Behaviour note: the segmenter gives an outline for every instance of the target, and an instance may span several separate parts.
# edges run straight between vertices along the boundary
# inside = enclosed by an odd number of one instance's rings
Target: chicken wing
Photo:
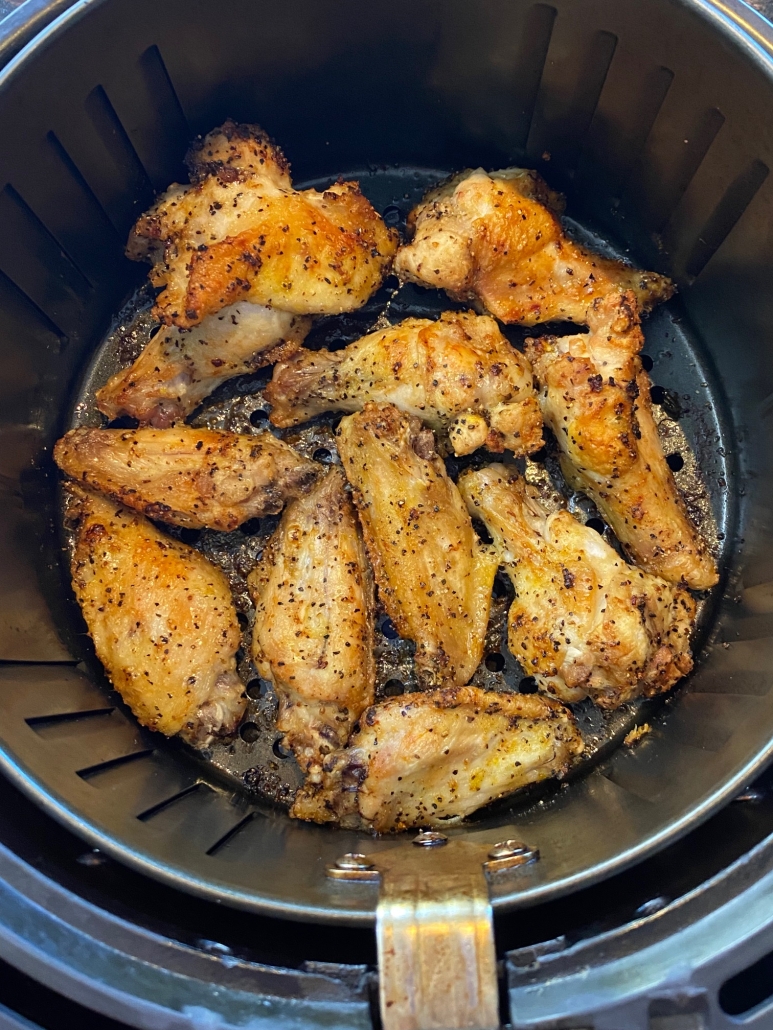
[[[285,734],[284,741],[312,782],[321,776],[321,760],[326,754],[345,745],[353,724],[366,706],[372,703],[375,677],[373,584],[356,515],[341,470],[333,468],[312,492],[289,506],[258,567],[249,575],[248,584],[256,609],[253,640],[253,657],[260,675],[272,683],[279,699],[278,729]]]
[[[361,307],[382,282],[398,246],[397,232],[387,228],[355,182],[336,182],[320,193],[313,189],[299,192],[290,186],[289,167],[280,151],[256,127],[227,124],[212,133],[188,158],[194,182],[189,186],[173,185],[135,225],[127,249],[128,257],[152,260],[151,282],[161,290],[153,313],[165,324],[189,329],[206,317],[237,301],[246,300],[296,314],[335,314]]]
[[[464,685],[481,662],[489,614],[492,587],[497,565],[497,556],[478,542],[464,503],[436,451],[433,434],[414,417],[401,414],[394,406],[367,404],[362,412],[343,418],[338,431],[338,449],[357,504],[381,600],[401,636],[416,641],[416,671],[423,686]]]
[[[310,319],[246,302],[238,302],[205,319],[192,331],[161,328],[130,367],[118,372],[96,394],[97,408],[110,419],[128,415],[143,423],[165,428],[192,413],[205,398],[223,382],[236,376],[251,373],[293,353],[301,344],[311,325]]]
[[[185,427],[164,430],[148,429],[131,430],[82,428],[69,431],[54,447],[54,460],[68,476],[153,519],[187,527],[231,531],[250,518],[280,512],[287,499],[298,496],[312,484],[320,468],[268,432],[253,436]]]
[[[696,591],[709,588],[718,582],[717,566],[689,516],[662,451],[651,410],[650,383],[638,357],[643,341],[633,293],[598,298],[588,310],[589,334],[527,340],[527,350],[541,387],[540,398],[544,418],[555,434],[561,453],[561,466],[570,485],[589,494],[635,562],[646,571],[674,583],[685,583]]]
[[[71,562],[73,586],[98,656],[110,680],[143,725],[171,736],[177,734],[193,743],[207,743],[213,736],[233,733],[247,703],[236,670],[235,654],[240,642],[239,627],[227,580],[201,553],[160,533],[145,517],[73,484],[69,486],[68,518],[75,527],[75,544]]]
[[[558,216],[564,206],[561,196],[551,191],[536,172],[512,168],[489,173],[481,169],[463,172],[427,195],[408,218],[412,241],[399,250],[393,267],[400,279],[447,291],[453,298],[493,314],[503,322],[530,325],[555,320],[583,322],[589,302],[612,291],[633,290],[643,311],[672,296],[674,285],[664,276],[637,270],[621,262],[596,255],[575,243],[564,233]]]
[[[695,616],[695,603],[688,592],[625,563],[594,529],[585,526],[565,509],[549,514],[540,504],[537,493],[511,468],[497,464],[478,471],[468,471],[460,477],[459,488],[471,514],[483,520],[495,540],[516,593],[508,619],[510,650],[541,688],[568,702],[589,696],[601,707],[613,709],[641,694],[650,696],[668,689],[691,670],[690,638]]]
[[[569,712],[553,700],[534,695],[500,694],[468,686],[398,696],[366,710],[346,748],[325,758],[322,783],[305,785],[297,795],[290,815],[319,823],[336,821],[349,828],[371,828],[380,833],[416,826],[447,826],[457,823],[480,807],[534,782],[565,775],[572,758],[583,750],[583,742]]]
[[[265,394],[272,406],[271,421],[277,426],[291,426],[328,410],[357,411],[368,401],[391,403],[403,411],[420,418],[434,430],[447,432],[456,455],[467,454],[482,446],[499,453],[506,447],[518,454],[530,453],[542,446],[542,420],[528,363],[504,338],[493,319],[468,313],[446,312],[436,321],[410,318],[385,331],[373,332],[337,352],[303,350],[277,366]]]

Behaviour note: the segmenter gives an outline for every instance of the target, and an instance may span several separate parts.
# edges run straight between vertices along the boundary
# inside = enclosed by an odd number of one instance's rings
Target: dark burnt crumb
[[[245,787],[250,791],[261,795],[281,806],[289,808],[295,799],[297,789],[292,788],[275,772],[256,766],[245,771],[242,777]]]

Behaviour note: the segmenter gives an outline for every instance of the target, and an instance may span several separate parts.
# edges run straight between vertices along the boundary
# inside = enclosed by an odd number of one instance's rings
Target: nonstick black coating
[[[645,363],[651,366],[655,412],[664,446],[691,513],[722,565],[728,512],[727,443],[702,364],[673,304],[645,324],[648,342]],[[295,762],[283,748],[276,726],[277,699],[269,684],[260,679],[249,657],[254,612],[245,581],[280,520],[278,516],[254,519],[236,533],[164,529],[200,549],[223,569],[232,584],[243,633],[238,669],[249,695],[248,709],[236,739],[217,742],[195,753],[235,788],[287,808],[303,777]],[[304,346],[338,348],[387,321],[393,324],[406,317],[437,317],[443,310],[463,308],[440,291],[427,290],[390,278],[362,310],[347,315],[320,319]],[[156,327],[149,313],[153,293],[144,285],[126,306],[95,355],[77,392],[68,427],[109,425],[96,408],[94,395],[113,373],[131,362]],[[272,374],[270,369],[225,383],[187,420],[194,426],[257,434],[271,428],[262,390]],[[635,726],[653,717],[664,701],[641,699],[607,713],[587,700],[570,706],[585,740],[585,750],[569,772],[574,779],[618,746]],[[360,181],[367,196],[390,223],[404,231],[406,213],[448,173],[422,169],[398,168],[378,171],[340,170],[342,179]],[[503,571],[499,573],[487,638],[486,654],[470,682],[485,689],[503,691],[535,690],[534,683],[507,649],[506,619],[513,592]],[[378,610],[376,699],[418,689],[411,642],[399,638],[384,610]],[[289,430],[274,431],[305,455],[323,464],[340,463],[333,432],[341,414],[331,413]],[[554,447],[550,443],[536,459],[516,464],[539,482],[547,476],[584,521],[590,520],[613,546],[616,542],[589,499],[569,491],[560,473]],[[702,595],[694,648],[699,651],[710,630],[715,597]],[[574,237],[609,255],[624,257],[607,242],[568,219],[565,226]],[[463,468],[504,458],[481,451],[465,459],[447,458],[448,471],[455,479]],[[499,803],[500,811],[533,802],[534,790]],[[528,333],[518,326],[505,330],[517,347]],[[329,179],[298,185],[323,189]],[[102,677],[98,661],[89,662],[96,678]],[[548,328],[575,333],[578,327],[567,325]],[[122,418],[114,423],[123,427],[137,423]],[[549,331],[540,327],[529,334]]]
[[[685,409],[669,431],[685,432],[712,500],[722,544],[723,582],[705,611],[698,667],[674,698],[652,714],[652,730],[636,748],[617,747],[567,785],[517,808],[504,804],[454,831],[489,841],[516,836],[541,849],[541,862],[491,888],[495,906],[523,905],[565,893],[622,868],[685,832],[730,797],[769,759],[773,738],[773,446],[773,276],[773,181],[773,63],[763,35],[743,36],[743,5],[727,0],[719,10],[706,0],[554,0],[439,0],[322,4],[315,0],[82,0],[0,76],[0,213],[5,231],[0,237],[0,564],[0,765],[41,806],[102,849],[178,887],[230,904],[302,919],[371,922],[377,895],[370,887],[328,883],[323,867],[343,852],[388,846],[368,836],[291,822],[281,808],[233,783],[258,752],[243,741],[225,769],[140,730],[95,671],[81,624],[74,623],[58,533],[57,482],[49,454],[81,385],[109,370],[93,362],[114,316],[139,284],[144,271],[121,257],[129,227],[157,190],[182,177],[181,158],[190,138],[230,117],[262,123],[286,148],[298,183],[357,173],[378,206],[397,220],[429,181],[462,166],[534,166],[569,196],[570,215],[646,265],[676,277],[680,296],[648,319],[645,331],[662,410]],[[438,307],[433,294],[404,289],[392,301],[389,318]],[[626,727],[620,724],[604,738],[614,746]]]

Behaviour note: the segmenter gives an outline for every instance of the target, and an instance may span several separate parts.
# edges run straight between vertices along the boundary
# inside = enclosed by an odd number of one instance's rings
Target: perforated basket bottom
[[[724,537],[726,472],[720,425],[703,370],[675,306],[669,305],[647,321],[645,365],[652,370],[656,418],[665,450],[694,519],[717,552]],[[216,743],[195,755],[216,778],[248,796],[287,806],[302,779],[294,759],[285,753],[275,727],[276,699],[271,687],[259,678],[249,658],[254,613],[245,581],[280,518],[253,519],[235,533],[166,529],[202,550],[224,570],[232,584],[243,632],[238,666],[249,696],[248,711],[236,740]],[[460,308],[439,291],[429,291],[390,280],[363,309],[349,315],[320,319],[305,346],[338,348],[384,322],[394,323],[406,317],[436,317],[443,309]],[[155,328],[149,314],[152,293],[144,287],[129,302],[99,347],[76,398],[70,426],[105,424],[94,403],[94,393],[117,369],[131,362]],[[192,416],[193,425],[256,434],[270,428],[262,392],[271,370],[227,382]],[[506,648],[506,617],[513,592],[506,575],[498,574],[484,658],[471,683],[492,691],[528,691],[536,688]],[[576,776],[621,744],[632,727],[650,717],[660,703],[641,700],[606,713],[587,701],[572,706],[587,747],[570,773]],[[403,229],[407,212],[444,173],[415,168],[345,173],[345,178],[356,178],[388,222]],[[377,698],[417,688],[411,642],[399,639],[390,621],[382,611],[377,622]],[[325,464],[339,463],[333,432],[340,415],[318,417],[300,428],[275,432],[305,455]],[[568,497],[570,508],[616,543],[588,499],[568,492],[549,443],[537,459],[518,463],[534,480],[549,478]],[[575,236],[605,253],[617,254],[610,244],[567,219],[567,228]],[[455,479],[462,467],[502,458],[479,452],[467,459],[447,459],[448,470]],[[706,636],[713,606],[703,600],[697,646]],[[527,332],[513,327],[506,334],[519,347]],[[534,790],[506,804],[534,803]],[[93,655],[89,664],[99,674]],[[303,186],[323,186],[318,180]],[[553,328],[575,331],[571,326]]]

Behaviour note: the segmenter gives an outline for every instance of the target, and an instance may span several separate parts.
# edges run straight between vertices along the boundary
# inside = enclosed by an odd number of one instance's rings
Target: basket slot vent
[[[110,96],[114,115],[121,125],[137,159],[155,190],[164,191],[172,181],[185,181],[181,159],[190,140],[190,131],[175,90],[158,47],[153,45],[140,55],[137,65],[137,72],[109,82]]]
[[[78,167],[84,170],[84,176],[91,184],[97,196],[102,197],[102,202],[121,236],[125,234],[128,228],[127,221],[132,221],[136,215],[149,206],[153,197],[153,187],[128,135],[103,87],[99,85],[91,91],[84,102],[85,111],[102,146],[109,156],[109,169],[98,175],[103,187],[99,189],[86,171],[84,163],[78,160]],[[69,152],[75,155],[76,151],[68,145]],[[122,195],[123,199],[119,201],[116,195]]]
[[[651,129],[642,159],[634,170],[626,190],[631,203],[636,205],[643,222],[655,232],[660,232],[665,227],[704,161],[725,120],[724,116],[717,108],[710,108],[695,122],[691,107],[689,123],[670,110],[675,91],[672,86]]]
[[[118,767],[153,755],[155,749],[151,748],[137,751],[110,759],[82,769],[77,770],[77,775],[83,779],[89,781],[103,773],[106,773]]]
[[[516,60],[513,87],[513,95],[518,98],[518,106],[516,111],[512,133],[512,147],[514,152],[521,152],[525,150],[533,117],[557,12],[555,8],[542,4],[538,4],[531,8],[526,17],[520,48]]]
[[[197,781],[160,801],[139,813],[136,817],[140,822],[147,822],[178,803],[192,794],[211,789],[201,781]]]
[[[19,349],[19,341],[24,340],[24,357],[29,358],[32,340],[36,354],[35,379],[40,369],[39,362],[50,348],[53,353],[62,353],[68,342],[68,337],[35,302],[0,270],[0,327],[3,331],[4,346],[3,351],[3,366],[8,361],[14,350]]]
[[[206,854],[210,856],[214,856],[230,842],[256,817],[257,813],[254,811],[249,813],[241,819],[230,829],[213,844],[207,849]]]
[[[619,199],[625,183],[638,165],[649,135],[674,79],[674,72],[666,67],[643,67],[635,54],[621,52],[612,65],[588,134],[588,139],[578,166],[578,187],[602,203],[610,198]]]
[[[538,164],[547,159],[546,154],[563,168],[571,171],[575,166],[600,98],[615,52],[618,40],[616,35],[602,30],[594,33],[583,48],[582,62],[574,70],[575,81],[568,91],[563,90],[563,83],[551,83],[546,72],[543,77],[527,148],[530,155]],[[559,56],[552,62],[552,46],[548,56],[548,66],[560,63]],[[572,97],[566,105],[555,98],[562,96]]]
[[[7,185],[0,193],[0,222],[4,229],[0,237],[0,268],[36,306],[55,324],[68,334],[82,323],[82,306],[92,292],[91,285],[13,186]]]
[[[144,811],[136,818],[151,827],[155,833],[164,835],[168,847],[182,854],[197,852],[203,856],[224,847],[228,839],[238,834],[240,828],[248,826],[252,820],[248,818],[253,807],[239,797],[216,789],[202,781],[198,782]]]
[[[60,724],[66,722],[74,722],[85,719],[108,715],[115,711],[115,707],[107,707],[80,711],[56,713],[30,717],[25,719],[26,724],[37,731],[40,728]]]
[[[107,278],[113,278],[123,262],[123,243],[104,209],[56,134],[51,131],[46,135],[40,155],[41,173],[33,178],[39,185],[36,194],[28,193],[28,199],[52,233],[61,243],[92,283],[102,282]],[[32,179],[29,187],[25,184],[25,189],[32,189]]]
[[[752,201],[768,175],[770,170],[762,161],[755,159],[740,173],[727,189],[694,243],[686,264],[686,273],[692,277],[697,277],[714,254],[719,248]]]

